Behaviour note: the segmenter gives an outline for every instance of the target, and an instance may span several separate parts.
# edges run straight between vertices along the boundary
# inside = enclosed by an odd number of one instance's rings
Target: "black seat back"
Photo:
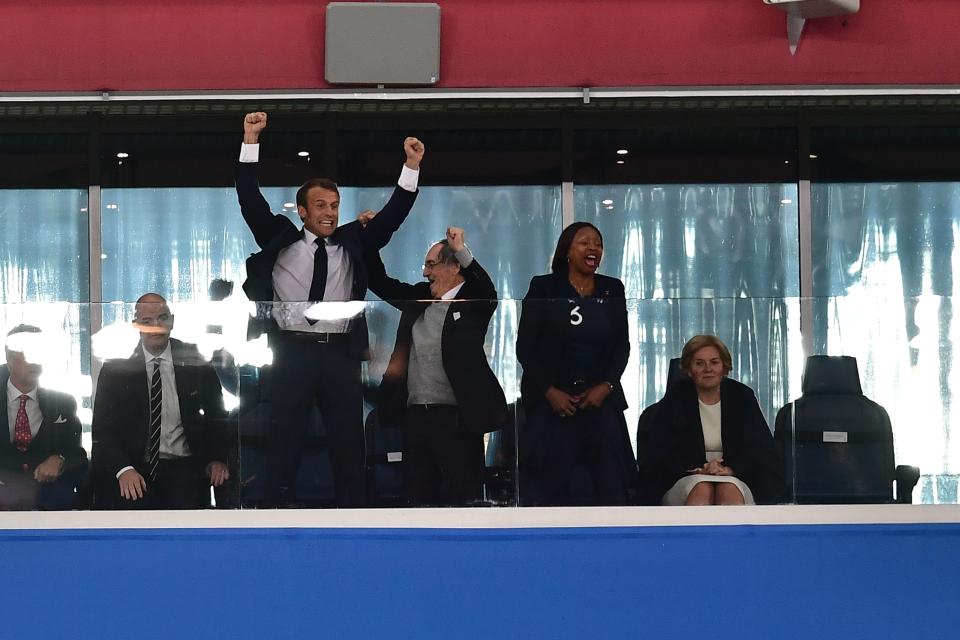
[[[644,474],[651,425],[660,406],[659,401],[644,409],[639,418],[636,437],[637,453],[636,459],[639,472],[640,484],[640,501],[644,503],[657,504],[660,496],[646,496],[643,490],[647,483]],[[684,375],[680,368],[680,358],[674,358],[669,361],[665,393],[671,389]]]
[[[892,428],[886,409],[862,395],[856,359],[848,356],[810,356],[807,361],[803,381],[801,398],[783,407],[778,413],[775,425],[775,438],[781,448],[785,465],[785,476],[793,500],[799,503],[873,503],[892,502],[895,470]]]

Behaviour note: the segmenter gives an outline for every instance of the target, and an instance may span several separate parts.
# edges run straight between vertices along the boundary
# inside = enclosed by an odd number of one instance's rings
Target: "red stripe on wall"
[[[810,21],[797,57],[788,53],[783,12],[755,0],[441,0],[441,88],[719,85],[892,84],[960,84],[960,3],[955,0],[864,0],[859,15]],[[323,89],[324,3],[299,0],[210,0],[153,2],[129,0],[19,2],[0,1],[0,91],[181,90],[251,89]]]

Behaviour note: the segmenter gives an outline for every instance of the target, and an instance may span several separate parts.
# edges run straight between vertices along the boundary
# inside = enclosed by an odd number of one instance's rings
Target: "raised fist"
[[[411,169],[418,170],[425,152],[425,148],[422,142],[418,139],[414,137],[407,137],[404,141],[403,146],[406,157],[405,165]]]
[[[246,114],[243,124],[244,130],[244,142],[249,143],[256,143],[260,134],[267,124],[267,114],[263,112],[254,112]]]
[[[378,213],[368,209],[363,211],[358,214],[357,219],[361,226],[366,227],[369,222],[378,214]]]
[[[462,228],[454,227],[447,227],[446,236],[450,249],[456,253],[463,249],[465,246],[464,235],[464,231]]]

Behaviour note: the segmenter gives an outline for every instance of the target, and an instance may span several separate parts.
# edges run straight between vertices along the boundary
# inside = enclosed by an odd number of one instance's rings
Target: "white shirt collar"
[[[462,282],[445,293],[441,296],[440,300],[450,300],[456,297],[456,296],[464,285],[466,282]]]
[[[305,227],[303,227],[304,241],[308,244],[314,244],[319,237],[311,232]],[[331,245],[332,241],[330,237],[325,237],[320,244],[326,246]]]
[[[7,391],[8,403],[18,399],[22,395],[26,395],[35,401],[37,401],[38,386],[25,394],[16,387],[8,377],[7,386]]]
[[[168,341],[166,348],[159,356],[155,356],[144,348],[141,342],[141,350],[144,356],[146,363],[150,363],[154,358],[158,358],[163,361],[172,362],[171,342]]]

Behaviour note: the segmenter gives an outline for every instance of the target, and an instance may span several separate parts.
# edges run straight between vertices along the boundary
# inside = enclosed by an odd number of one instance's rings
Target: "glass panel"
[[[953,366],[953,341],[959,331],[952,304],[953,283],[959,264],[955,240],[960,219],[960,183],[895,182],[889,183],[821,183],[813,185],[814,291],[823,297],[815,302],[814,348],[816,353],[856,356],[862,376],[864,393],[871,398],[884,399],[896,432],[896,460],[919,466],[923,475],[918,491],[918,502],[957,503],[957,475],[960,471],[960,439],[953,434],[960,424],[960,414],[954,412],[952,390],[957,384],[957,372]]]
[[[627,424],[636,424],[640,411],[663,396],[668,360],[679,356],[684,342],[695,335],[705,333],[718,335],[734,353],[733,376],[754,387],[768,421],[798,387],[802,358],[798,307],[783,300],[799,294],[799,249],[797,231],[797,187],[793,184],[738,184],[730,185],[578,185],[575,190],[576,218],[596,225],[604,236],[603,272],[623,280],[627,297],[641,299],[630,309],[631,353],[624,386],[628,404]]]
[[[0,302],[81,302],[88,299],[88,236],[87,191],[79,189],[2,189],[0,193],[0,216],[4,231],[4,242],[0,254]]]
[[[258,317],[264,321],[298,312],[322,323],[345,320],[353,328],[343,332],[275,331],[258,339],[258,359],[234,357],[240,374],[240,431],[241,503],[244,508],[277,507],[507,506],[516,504],[516,402],[501,395],[505,381],[495,370],[517,371],[514,353],[492,357],[494,332],[488,319],[494,310],[515,307],[511,301],[466,300],[449,302],[449,308],[433,307],[442,314],[423,322],[463,322],[438,345],[429,347],[422,327],[411,328],[383,342],[371,343],[372,360],[361,362],[359,349],[365,333],[362,318],[371,326],[402,314],[398,307],[413,313],[435,313],[414,301],[402,300],[392,304],[379,301],[334,303],[270,303],[258,305]],[[361,477],[349,460],[366,456]],[[460,365],[449,370],[437,348]],[[377,364],[390,360],[390,369]]]

